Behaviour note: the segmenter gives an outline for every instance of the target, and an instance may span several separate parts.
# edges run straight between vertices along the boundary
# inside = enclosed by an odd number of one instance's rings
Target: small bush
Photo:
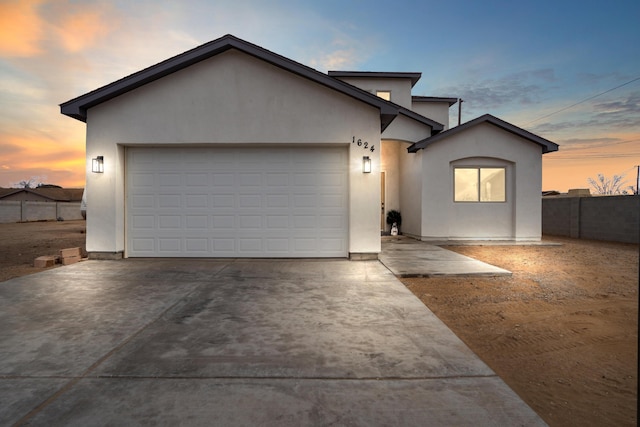
[[[396,210],[391,210],[387,213],[386,222],[387,224],[391,225],[395,222],[399,228],[400,227],[402,222],[402,218],[400,212]]]

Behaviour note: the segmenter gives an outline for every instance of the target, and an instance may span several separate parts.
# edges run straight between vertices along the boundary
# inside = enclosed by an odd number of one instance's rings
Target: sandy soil
[[[0,282],[13,278],[45,270],[46,269],[32,267],[34,259],[40,256],[51,255],[58,255],[60,249],[79,247],[85,252],[85,234],[86,224],[84,220],[74,221],[51,221],[22,223],[0,224]],[[61,266],[58,264],[52,268]]]
[[[551,426],[613,426],[636,425],[638,322],[638,246],[557,238],[551,238],[563,246],[460,246],[447,248],[513,271],[513,277],[491,278],[471,278],[403,279],[404,283]],[[33,267],[33,261],[37,256],[57,254],[59,249],[73,247],[85,248],[85,221],[65,221],[9,224],[0,224],[0,281],[41,271]]]
[[[466,278],[402,279],[405,284],[551,426],[636,426],[637,415],[638,283],[638,246],[557,238],[544,239],[561,242],[563,246],[459,246],[446,248],[512,271],[514,277],[492,278]]]

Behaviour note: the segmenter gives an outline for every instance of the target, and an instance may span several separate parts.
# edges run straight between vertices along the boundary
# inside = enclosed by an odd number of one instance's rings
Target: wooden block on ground
[[[62,262],[63,265],[67,265],[75,263],[80,261],[82,257],[78,256],[68,256],[66,257],[61,258]]]
[[[39,268],[44,268],[53,266],[56,262],[56,257],[54,256],[43,256],[36,258],[34,261],[34,267]]]
[[[81,255],[81,249],[78,247],[74,248],[60,249],[60,256],[61,258],[72,257],[78,256],[79,258]]]

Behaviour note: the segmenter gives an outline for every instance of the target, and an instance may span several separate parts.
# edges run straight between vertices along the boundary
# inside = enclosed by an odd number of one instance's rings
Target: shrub
[[[400,212],[396,210],[391,210],[387,213],[386,222],[387,224],[391,225],[395,222],[399,228],[401,226],[402,218]]]

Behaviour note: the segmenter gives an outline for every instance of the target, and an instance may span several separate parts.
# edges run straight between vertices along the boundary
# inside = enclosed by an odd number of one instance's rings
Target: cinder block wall
[[[29,221],[55,220],[61,218],[64,220],[77,220],[82,219],[80,211],[80,203],[76,202],[69,203],[61,202],[13,201],[0,201],[0,223],[26,222]]]
[[[629,243],[639,243],[640,211],[640,196],[601,196],[597,197],[576,197],[542,198],[542,222],[543,234]]]
[[[57,212],[56,214],[56,218],[61,218],[64,220],[78,220],[83,219],[81,214],[80,207],[80,203],[72,202],[74,203],[58,203],[56,208]]]
[[[22,221],[39,221],[43,220],[56,219],[56,203],[46,202],[32,202],[22,201],[23,206],[22,211]]]
[[[0,223],[12,223],[21,221],[21,214],[22,210],[20,201],[0,201]]]

